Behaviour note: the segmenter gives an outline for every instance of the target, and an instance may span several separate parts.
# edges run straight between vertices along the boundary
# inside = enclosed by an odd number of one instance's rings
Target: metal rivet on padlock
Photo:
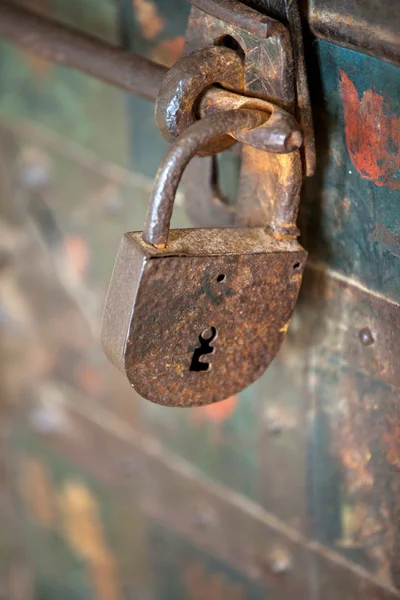
[[[214,135],[221,135],[237,130],[254,128],[264,123],[269,116],[254,110],[232,110],[207,117],[191,125],[171,147],[157,174],[144,232],[126,233],[122,240],[112,278],[104,314],[102,338],[105,351],[113,363],[126,374],[130,383],[139,394],[150,401],[169,406],[199,406],[225,399],[247,387],[263,373],[277,353],[285,336],[301,285],[302,273],[307,254],[295,239],[277,240],[267,228],[209,229],[169,230],[173,199],[184,168],[200,147]]]

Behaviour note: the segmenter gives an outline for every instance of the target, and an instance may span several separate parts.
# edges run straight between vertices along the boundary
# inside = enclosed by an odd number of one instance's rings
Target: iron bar
[[[128,52],[117,46],[48,19],[22,7],[14,5],[5,0],[0,0],[0,36],[8,41],[19,45],[25,49],[43,58],[65,66],[71,67],[109,83],[121,89],[148,100],[155,101],[163,78],[167,69],[162,65],[155,63],[150,60]]]

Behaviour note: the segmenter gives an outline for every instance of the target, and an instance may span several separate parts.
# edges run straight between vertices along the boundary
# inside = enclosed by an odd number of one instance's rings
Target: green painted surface
[[[400,112],[400,81],[398,68],[368,56],[320,41],[316,44],[311,83],[318,150],[318,167],[316,176],[306,183],[304,191],[303,220],[304,243],[314,259],[326,262],[329,266],[357,279],[367,286],[398,302],[400,298],[400,243],[399,180]],[[354,100],[354,116],[348,118],[349,124],[353,123],[353,133],[348,133],[347,145],[344,116],[344,103],[349,105],[352,84],[347,83],[347,90],[340,92],[340,74],[345,73],[356,89]],[[358,159],[356,166],[349,155],[348,144],[354,148]],[[364,105],[364,112],[357,104],[357,100]],[[389,174],[385,186],[383,174]],[[358,114],[361,122],[356,123]]]
[[[95,150],[97,154],[105,159],[124,165],[127,160],[124,105],[123,94],[114,88],[72,70],[56,66],[37,58],[6,43],[2,43],[0,55],[0,115],[21,122],[27,120],[56,132],[88,148]],[[70,3],[56,2],[48,12],[53,17],[66,21],[107,39],[115,40],[117,15],[114,3],[109,0],[102,2],[78,2]]]

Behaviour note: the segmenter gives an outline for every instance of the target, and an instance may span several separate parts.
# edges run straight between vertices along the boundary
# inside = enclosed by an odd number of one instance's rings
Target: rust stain
[[[366,539],[370,539],[382,533],[383,529],[382,523],[377,519],[375,515],[371,514],[371,506],[361,501],[354,504],[343,504],[342,509],[342,538],[336,542],[339,547],[348,548],[364,547]]]
[[[386,421],[386,430],[382,436],[382,440],[385,445],[386,449],[386,458],[388,462],[398,470],[400,470],[400,423],[394,420],[388,419]]]
[[[22,469],[22,486],[23,494],[26,499],[33,519],[38,525],[48,528],[52,527],[56,520],[56,512],[54,502],[54,492],[50,474],[46,466],[37,458],[30,457],[26,459]]]
[[[100,600],[120,600],[121,596],[119,591],[117,567],[116,561],[107,545],[103,531],[96,500],[88,489],[79,481],[70,481],[65,484],[60,496],[60,505],[63,516],[63,526],[65,535],[71,546],[75,551],[85,562],[96,596]]]
[[[146,39],[151,40],[155,38],[163,29],[164,25],[164,21],[157,9],[156,3],[151,0],[132,0],[133,7],[135,12],[136,19],[141,29],[143,35]]]
[[[103,389],[103,380],[100,372],[96,369],[91,364],[87,363],[81,363],[77,368],[75,375],[78,385],[89,395],[93,397],[100,395]]]
[[[359,399],[355,377],[350,374],[340,381],[340,399],[336,407],[334,426],[333,444],[343,466],[348,493],[353,494],[361,490],[369,491],[375,482],[370,470],[371,452],[369,446],[369,441],[365,436],[362,420],[359,413]]]
[[[242,585],[229,581],[224,574],[216,572],[210,572],[204,565],[198,562],[188,564],[184,572],[184,582],[186,590],[185,596],[190,600],[203,600],[207,597],[207,600],[221,600],[228,598],[231,600],[246,600],[247,595]]]
[[[388,251],[394,255],[400,258],[400,231],[396,234],[387,229],[383,224],[378,222],[375,228],[370,236],[371,241],[378,242],[382,245],[383,249]]]
[[[106,556],[100,561],[90,563],[88,568],[91,580],[96,593],[95,597],[101,600],[119,600],[121,597],[118,588],[116,562],[112,556]]]
[[[285,325],[282,326],[279,331],[283,333],[285,333],[287,332],[290,325],[290,320],[286,322]],[[291,278],[294,279],[298,279],[299,277],[300,276],[295,276]]]
[[[400,118],[395,116],[392,111],[389,99],[377,93],[372,89],[365,91],[361,100],[354,84],[343,69],[340,73],[340,88],[343,104],[346,141],[348,150],[354,166],[362,177],[374,182],[378,186],[384,186],[390,189],[396,189],[400,187],[400,178],[398,174],[400,166]]]
[[[343,200],[343,205],[344,211],[346,215],[349,215],[351,206],[351,202],[349,198],[345,197]]]
[[[382,473],[387,473],[387,462],[399,470],[400,429],[397,419],[382,417],[387,411],[387,404],[376,393],[369,395],[363,394],[358,376],[353,372],[342,374],[338,388],[339,393],[334,406],[330,408],[332,453],[338,461],[341,481],[341,538],[335,541],[339,547],[357,549],[365,554],[371,562],[374,573],[384,582],[393,583],[391,573],[391,565],[397,528],[396,523],[398,509],[391,499],[392,490],[398,498],[398,484],[395,477],[382,477]]]
[[[88,245],[81,237],[75,235],[71,235],[65,237],[64,244],[67,263],[71,270],[77,277],[81,281],[87,272],[90,262],[90,251]]]
[[[183,52],[184,46],[184,36],[178,36],[170,39],[163,40],[152,50],[151,57],[153,60],[166,66],[170,67],[177,62],[177,61],[181,56]]]
[[[238,399],[238,395],[233,395],[225,400],[217,403],[204,406],[193,410],[192,418],[197,422],[208,421],[218,424],[220,424],[232,417],[236,410]]]
[[[26,64],[29,70],[33,72],[39,82],[41,82],[46,79],[51,72],[53,68],[53,62],[28,52],[19,49],[19,53],[22,59]]]
[[[37,79],[41,81],[45,79],[53,69],[53,62],[44,58],[38,56],[32,53],[20,50],[20,55],[27,65],[29,69],[33,71]],[[35,0],[34,5],[34,10],[43,15],[52,18],[54,17],[54,11],[50,0]],[[30,3],[29,2],[25,4],[29,7]]]

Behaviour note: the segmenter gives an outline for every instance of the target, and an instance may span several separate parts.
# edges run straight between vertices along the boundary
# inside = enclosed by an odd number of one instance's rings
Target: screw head
[[[282,575],[288,572],[292,567],[292,558],[289,552],[286,548],[280,547],[275,547],[269,552],[265,558],[264,564],[264,568],[266,568],[273,573],[277,575]]]
[[[375,341],[375,340],[369,327],[367,326],[365,327],[359,331],[359,338],[363,346],[368,346],[372,345]]]

